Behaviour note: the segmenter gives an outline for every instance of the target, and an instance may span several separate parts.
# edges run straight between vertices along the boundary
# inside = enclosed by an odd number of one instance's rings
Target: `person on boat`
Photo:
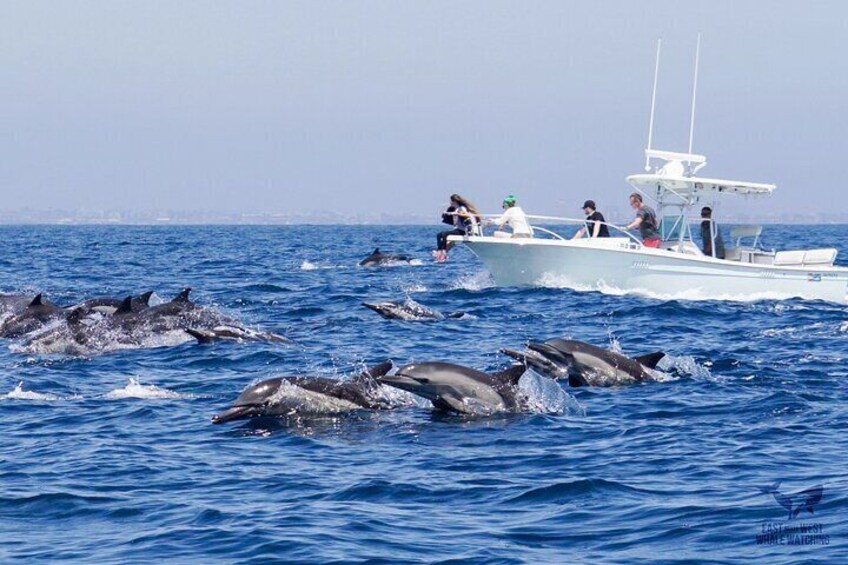
[[[444,262],[447,258],[448,246],[447,238],[451,235],[464,235],[477,232],[479,213],[475,206],[464,198],[457,194],[453,194],[450,198],[450,205],[442,215],[442,222],[453,225],[453,229],[442,231],[437,234],[437,249],[433,252],[434,258],[437,262]]]
[[[632,193],[629,198],[630,204],[636,211],[636,217],[631,223],[626,226],[626,229],[639,229],[645,247],[658,248],[660,247],[661,240],[658,233],[658,223],[656,213],[652,208],[644,204],[642,195],[638,193]]]
[[[585,224],[571,239],[577,239],[588,233],[591,238],[610,237],[607,225],[606,225],[604,216],[596,209],[596,203],[592,200],[586,200],[583,205],[583,211],[586,216]]]
[[[533,236],[533,232],[528,221],[525,213],[520,207],[516,205],[517,199],[512,195],[508,195],[503,201],[502,206],[504,213],[499,217],[491,221],[500,230],[506,225],[510,226],[512,231],[511,238],[529,238]],[[499,231],[494,233],[496,237],[509,237],[508,233],[503,231]]]
[[[706,206],[701,209],[701,216],[702,220],[700,230],[702,241],[702,250],[705,255],[715,257],[721,259],[725,259],[725,249],[721,234],[717,225],[712,218],[712,209]],[[713,254],[713,240],[715,244],[715,254]]]

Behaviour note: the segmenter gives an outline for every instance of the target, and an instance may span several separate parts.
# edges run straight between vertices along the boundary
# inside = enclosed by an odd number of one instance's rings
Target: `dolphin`
[[[64,309],[50,302],[43,299],[43,295],[40,292],[27,306],[22,312],[5,320],[0,328],[0,336],[8,338],[17,338],[36,330],[53,321],[64,317],[66,313]]]
[[[379,248],[375,248],[373,252],[365,258],[359,262],[359,266],[375,266],[401,262],[408,262],[412,260],[408,255],[402,254],[385,254],[381,252]]]
[[[632,358],[579,341],[563,339],[553,339],[542,343],[530,342],[524,352],[503,348],[500,352],[528,364],[535,369],[552,378],[568,380],[570,386],[614,386],[654,380],[655,376],[650,372],[666,354],[660,351]]]
[[[212,424],[220,424],[241,419],[298,414],[319,414],[338,413],[362,409],[379,409],[388,407],[380,399],[378,378],[389,372],[393,366],[390,360],[368,368],[356,377],[346,380],[318,377],[294,376],[268,379],[247,387],[229,408],[212,417]]]
[[[376,312],[387,319],[410,321],[439,320],[447,318],[460,318],[465,314],[461,312],[451,313],[446,315],[431,309],[421,304],[410,299],[403,302],[397,301],[387,301],[379,303],[371,303],[363,302],[362,305]]]
[[[32,296],[13,294],[0,294],[0,316],[6,318],[17,315],[23,312],[26,308],[33,300]]]
[[[268,332],[259,331],[232,325],[219,325],[209,329],[197,328],[185,328],[186,332],[193,337],[200,343],[209,343],[220,340],[251,341],[263,341],[279,343],[292,343],[292,341],[281,335]]]
[[[523,398],[517,387],[519,380],[528,367],[523,364],[514,365],[502,371],[490,374],[459,365],[443,362],[423,362],[404,366],[392,375],[388,374],[377,379],[382,383],[403,390],[430,400],[435,408],[439,410],[464,414],[488,414],[502,412],[520,412],[523,408]]]

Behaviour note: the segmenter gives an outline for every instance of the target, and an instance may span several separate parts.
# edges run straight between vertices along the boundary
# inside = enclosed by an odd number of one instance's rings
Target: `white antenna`
[[[693,85],[692,107],[691,112],[688,153],[692,155],[693,145],[693,139],[695,116],[697,86],[699,63],[699,57],[701,37],[701,33],[699,31],[697,38],[695,65]]]
[[[652,148],[652,138],[655,109],[655,103],[657,87],[657,83],[661,48],[661,38],[658,38],[654,80],[653,85],[649,126],[649,132],[647,146],[648,151]],[[645,171],[650,172],[650,157],[646,156]]]

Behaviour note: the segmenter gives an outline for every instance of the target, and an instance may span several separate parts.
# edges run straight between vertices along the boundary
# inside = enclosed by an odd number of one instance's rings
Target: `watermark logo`
[[[762,524],[760,533],[756,536],[757,545],[830,545],[830,536],[824,533],[824,525],[819,522],[808,522],[802,521],[815,515],[817,505],[822,501],[824,494],[824,486],[816,485],[794,493],[786,493],[780,491],[781,480],[768,486],[758,488],[762,493],[771,496],[787,513],[786,522],[767,522]]]

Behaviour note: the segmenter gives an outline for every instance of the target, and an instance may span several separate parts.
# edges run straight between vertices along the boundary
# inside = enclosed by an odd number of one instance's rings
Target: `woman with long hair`
[[[447,238],[451,235],[464,235],[470,232],[474,233],[480,220],[480,214],[476,207],[470,202],[458,194],[452,194],[450,198],[450,205],[442,216],[442,222],[453,226],[453,229],[442,231],[437,234],[437,248],[433,253],[434,257],[437,262],[444,262],[447,258],[448,245]]]

